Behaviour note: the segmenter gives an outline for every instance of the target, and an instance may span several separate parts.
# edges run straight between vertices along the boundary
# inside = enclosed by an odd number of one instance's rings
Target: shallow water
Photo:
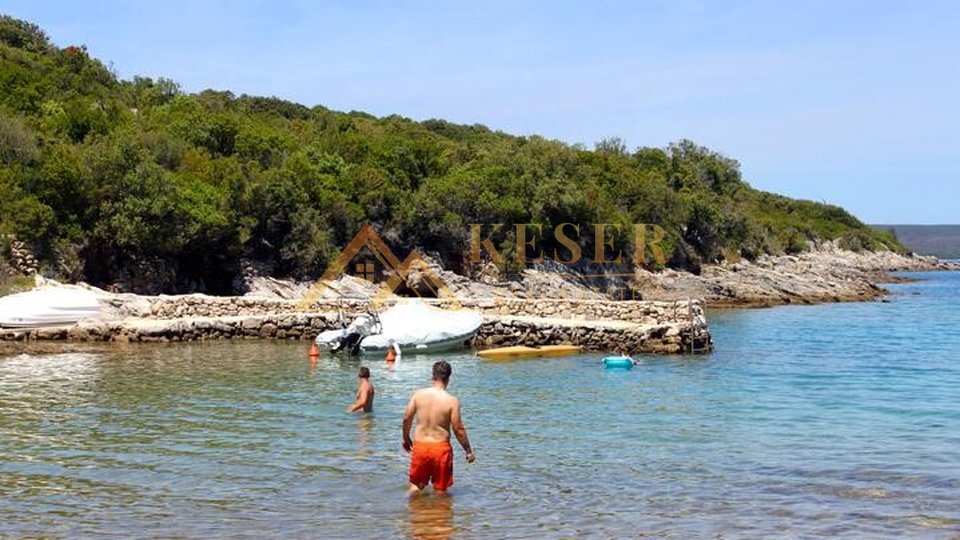
[[[716,312],[709,314],[717,352],[705,358],[647,357],[633,371],[604,371],[597,355],[491,364],[464,353],[447,357],[455,370],[450,390],[462,397],[465,421],[479,457],[469,466],[458,449],[452,497],[405,498],[407,457],[400,447],[400,415],[411,391],[427,382],[433,357],[408,358],[392,372],[378,359],[368,360],[378,392],[374,414],[357,416],[342,412],[353,398],[359,362],[325,358],[311,365],[303,343],[247,342],[110,347],[88,354],[0,357],[0,536],[109,537],[449,537],[512,538],[765,536],[948,537],[960,531],[960,274],[927,274],[928,281],[895,285],[891,303],[846,304]]]

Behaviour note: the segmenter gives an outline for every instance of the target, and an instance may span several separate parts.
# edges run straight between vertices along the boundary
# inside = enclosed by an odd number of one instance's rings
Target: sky
[[[188,93],[212,88],[240,94],[265,95],[341,110],[483,125],[517,135],[537,135],[590,146],[604,137],[621,137],[629,147],[656,146],[687,138],[740,161],[745,180],[759,189],[843,206],[867,223],[960,223],[960,2],[822,1],[499,1],[220,1],[67,1],[5,0],[0,11],[39,24],[59,46],[82,44],[125,79],[135,75],[172,78]]]

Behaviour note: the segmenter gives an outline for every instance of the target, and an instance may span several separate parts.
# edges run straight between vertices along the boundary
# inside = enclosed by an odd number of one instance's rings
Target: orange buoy
[[[313,343],[311,347],[309,352],[309,356],[312,358],[316,358],[320,356],[320,352],[316,344],[317,343]]]

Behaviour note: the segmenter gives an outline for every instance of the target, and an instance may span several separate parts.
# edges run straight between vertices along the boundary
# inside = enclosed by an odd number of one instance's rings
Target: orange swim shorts
[[[410,483],[419,486],[424,486],[432,479],[433,488],[438,491],[444,491],[453,485],[453,450],[449,441],[435,442],[420,442],[415,440],[413,446],[410,465],[409,478]]]

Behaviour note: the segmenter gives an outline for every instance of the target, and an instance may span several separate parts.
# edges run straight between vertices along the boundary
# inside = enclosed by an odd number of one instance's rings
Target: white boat
[[[428,306],[417,298],[397,304],[378,315],[372,313],[358,316],[347,328],[320,333],[315,340],[318,348],[335,352],[342,351],[372,353],[385,352],[390,344],[395,344],[405,353],[424,353],[457,349],[467,346],[482,325],[482,317],[479,313],[463,310],[443,310]]]
[[[100,307],[94,294],[84,289],[65,287],[54,287],[33,290],[26,292],[0,297],[0,327],[25,328],[71,325],[82,319],[98,317],[100,313]]]

